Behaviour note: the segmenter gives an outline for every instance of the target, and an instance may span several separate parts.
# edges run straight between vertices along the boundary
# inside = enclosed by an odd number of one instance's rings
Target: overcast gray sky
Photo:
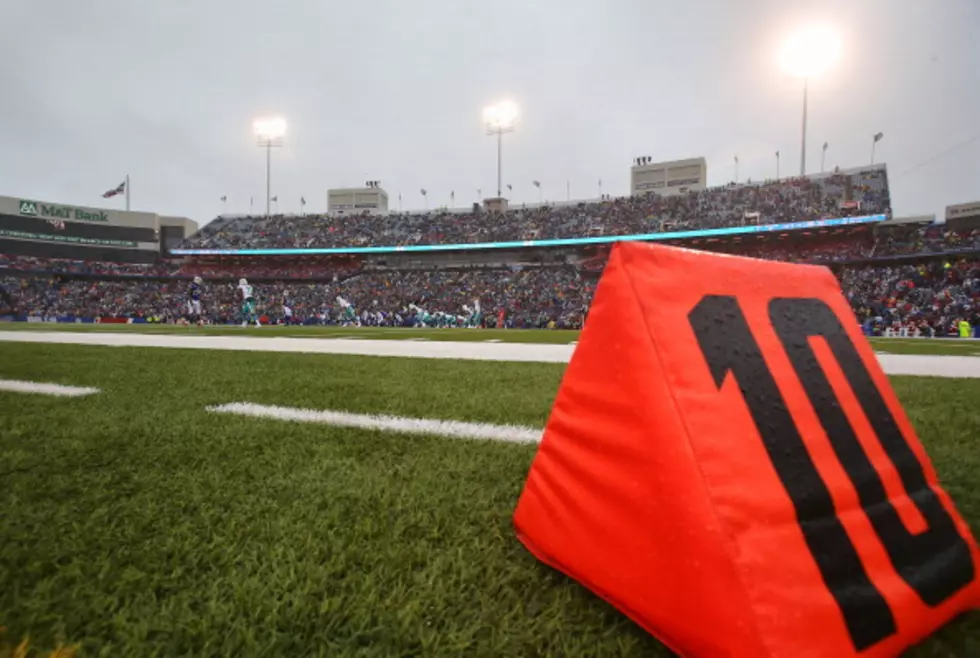
[[[397,208],[399,191],[406,209],[424,207],[419,188],[426,187],[432,205],[448,203],[451,189],[460,206],[495,188],[495,143],[481,128],[482,107],[502,97],[514,99],[523,111],[516,132],[504,137],[504,177],[518,202],[538,200],[530,181],[541,180],[547,198],[564,198],[567,179],[574,198],[594,198],[601,177],[604,193],[627,194],[631,158],[644,155],[660,159],[706,156],[710,185],[732,180],[737,153],[741,179],[775,176],[775,150],[781,150],[783,174],[799,170],[801,87],[776,65],[780,42],[788,31],[817,22],[840,30],[844,52],[835,67],[811,83],[808,170],[819,171],[821,144],[829,142],[828,167],[867,164],[874,132],[884,132],[875,158],[888,164],[896,213],[941,212],[946,204],[980,199],[980,140],[940,155],[980,134],[980,8],[978,0],[825,0],[818,2],[751,0],[494,0],[360,0],[356,2],[225,0],[5,0],[0,3],[0,150],[0,194],[69,203],[123,207],[120,199],[103,203],[100,194],[131,174],[134,208],[207,220],[223,209],[218,197],[228,195],[228,212],[247,212],[250,195],[263,207],[266,163],[251,134],[254,117],[281,114],[290,124],[285,147],[273,152],[273,189],[284,212],[298,211],[300,195],[308,199],[307,211],[325,209],[326,189],[380,179]]]

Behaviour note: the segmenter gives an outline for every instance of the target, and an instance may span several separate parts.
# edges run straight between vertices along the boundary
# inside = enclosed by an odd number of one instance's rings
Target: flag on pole
[[[532,181],[532,182],[534,186],[540,189],[541,185],[540,181],[536,180]]]
[[[423,188],[420,191],[423,196],[426,196],[427,194],[427,190]]]
[[[125,193],[126,189],[126,181],[121,182],[118,186],[107,191],[101,196],[104,198],[109,198]]]
[[[512,191],[512,186],[511,184],[507,184],[506,188],[507,186],[508,191]]]
[[[227,201],[227,195],[224,195],[220,197],[220,201],[225,202]]]
[[[874,135],[873,139],[876,144],[879,141],[883,138],[883,134],[882,132],[878,132],[878,133]]]
[[[278,196],[274,196],[269,199],[273,202],[279,203],[278,202]]]
[[[302,206],[305,206],[307,202],[306,203],[305,197],[301,197],[300,201]]]

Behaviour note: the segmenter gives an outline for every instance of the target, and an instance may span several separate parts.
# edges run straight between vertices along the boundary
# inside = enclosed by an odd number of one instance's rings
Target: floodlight
[[[515,122],[519,114],[519,109],[513,101],[505,100],[497,103],[486,108],[483,113],[483,119],[489,132],[506,131],[512,130]]]
[[[823,72],[841,56],[841,42],[839,34],[830,28],[821,26],[810,26],[788,37],[784,43],[780,53],[780,62],[784,70],[797,77],[808,78]]]
[[[280,117],[267,118],[259,119],[254,122],[254,130],[255,134],[259,139],[266,140],[274,140],[282,138],[286,132],[286,123],[284,119]]]

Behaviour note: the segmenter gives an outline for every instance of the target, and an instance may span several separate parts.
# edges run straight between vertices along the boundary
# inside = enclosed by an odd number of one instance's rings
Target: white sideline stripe
[[[102,333],[20,330],[0,330],[0,343],[6,342],[195,349],[301,353],[344,354],[368,356],[491,361],[565,363],[569,361],[577,345],[466,342],[444,341],[373,340],[277,337],[259,337],[224,335],[156,335],[108,332]],[[980,378],[980,356],[952,355],[910,355],[887,354],[878,356],[878,361],[886,374],[962,378]]]
[[[4,391],[67,397],[76,397],[99,393],[99,388],[82,387],[27,381],[0,379],[0,390]]]
[[[498,361],[568,363],[575,346],[551,344],[489,343],[476,342],[389,340],[382,339],[322,338],[268,337],[224,335],[184,335],[180,334],[152,335],[144,333],[11,330],[0,330],[0,341],[34,343],[219,350],[363,355],[370,356]]]
[[[207,407],[207,411],[290,421],[326,424],[338,426],[413,434],[438,435],[454,438],[483,439],[521,443],[535,443],[539,441],[544,430],[523,426],[505,425],[379,415],[358,414],[339,411],[305,409],[240,402]]]

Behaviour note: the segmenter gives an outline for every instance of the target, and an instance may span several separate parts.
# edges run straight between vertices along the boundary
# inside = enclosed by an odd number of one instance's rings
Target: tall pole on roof
[[[803,82],[803,105],[802,120],[801,143],[801,150],[800,173],[801,177],[805,176],[806,160],[806,144],[807,122],[808,98],[808,78],[804,77]]]
[[[502,135],[506,132],[512,132],[519,113],[516,103],[506,100],[485,108],[483,115],[487,135],[496,135],[497,139],[497,198],[502,198]]]
[[[257,141],[257,145],[266,149],[266,188],[266,217],[270,216],[271,212],[271,147],[281,147],[286,130],[286,121],[280,117],[255,120],[253,126]]]
[[[792,35],[784,42],[780,57],[782,68],[795,77],[803,80],[803,100],[801,134],[800,175],[805,177],[806,167],[807,122],[808,116],[808,90],[810,79],[826,70],[840,55],[841,43],[838,33],[833,29],[823,26],[809,26]]]

